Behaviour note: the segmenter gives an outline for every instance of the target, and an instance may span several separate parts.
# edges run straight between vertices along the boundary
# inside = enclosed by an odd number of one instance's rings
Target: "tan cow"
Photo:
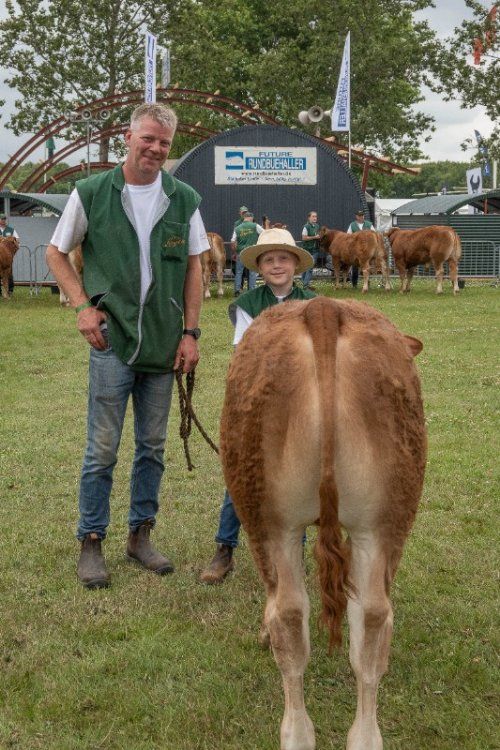
[[[426,438],[419,380],[412,358],[423,348],[420,342],[399,332],[381,313],[362,303],[319,298],[306,302],[291,302],[265,310],[253,323],[234,352],[228,375],[221,425],[221,454],[226,484],[249,539],[251,550],[268,595],[260,639],[271,643],[273,654],[282,674],[286,705],[281,728],[281,750],[314,750],[314,728],[304,706],[303,676],[309,657],[309,607],[302,566],[302,535],[309,524],[319,525],[316,548],[322,603],[322,621],[330,630],[330,646],[340,644],[342,618],[347,607],[350,632],[350,660],[357,679],[358,707],[348,738],[347,750],[382,750],[382,740],[376,717],[376,693],[380,678],[387,668],[393,621],[389,593],[406,538],[413,523],[422,489],[426,456]]]
[[[12,274],[13,259],[19,247],[19,240],[11,235],[7,237],[0,237],[0,269],[1,291],[1,296],[5,299],[9,299],[9,279]]]
[[[388,230],[387,236],[391,245],[395,265],[399,273],[401,281],[400,293],[409,292],[411,280],[415,269],[418,265],[433,264],[435,271],[437,284],[436,293],[442,293],[443,289],[444,262],[448,261],[450,278],[453,285],[453,293],[457,294],[459,290],[458,281],[458,265],[461,255],[461,242],[456,232],[450,227],[433,225],[421,229],[405,230],[395,227]]]
[[[218,284],[218,289],[217,293],[219,297],[224,297],[223,279],[226,260],[226,255],[223,238],[218,234],[214,232],[207,232],[207,236],[210,244],[210,249],[201,254],[201,259],[204,295],[205,299],[211,298],[210,288],[210,284],[212,272],[216,273]]]
[[[358,264],[363,274],[363,283],[362,292],[367,294],[369,286],[370,266],[372,264],[381,268],[385,289],[390,290],[389,272],[382,243],[377,232],[369,230],[362,230],[353,234],[323,227],[320,230],[320,246],[331,254],[335,276],[335,288],[338,289],[341,279],[341,272],[343,272],[342,281],[342,289],[345,284],[346,270],[350,266]]]
[[[79,244],[68,253],[68,258],[71,265],[83,287],[83,260],[82,249]],[[60,305],[69,306],[69,300],[62,288],[59,286],[60,296]]]

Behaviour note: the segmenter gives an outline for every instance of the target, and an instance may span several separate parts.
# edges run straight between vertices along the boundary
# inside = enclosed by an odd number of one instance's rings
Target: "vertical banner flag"
[[[331,126],[332,132],[346,132],[350,131],[350,32],[348,32],[345,42],[335,100],[331,115]]]
[[[163,52],[162,63],[161,82],[163,88],[167,88],[170,83],[170,50],[167,46]]]
[[[476,167],[478,168],[473,168],[466,171],[466,178],[468,194],[471,195],[480,194],[482,191],[482,176],[481,167]]]
[[[147,30],[145,33],[145,103],[152,103],[156,102],[156,54],[157,38]]]

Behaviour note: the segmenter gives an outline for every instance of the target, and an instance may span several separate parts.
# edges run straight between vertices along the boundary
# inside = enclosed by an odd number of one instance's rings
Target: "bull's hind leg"
[[[218,290],[218,297],[223,297],[224,295],[224,289],[223,282],[224,270],[222,264],[218,264],[216,274],[217,272]]]
[[[369,289],[369,283],[370,269],[369,260],[364,266],[362,269],[363,278],[363,282],[362,293],[367,293]]]
[[[436,293],[440,295],[443,291],[443,286],[444,266],[443,261],[435,266],[435,272],[437,285],[436,289]]]
[[[456,261],[457,260],[449,259],[448,262],[450,279],[452,283],[453,289],[453,293],[456,294],[459,292],[458,279],[458,265]]]
[[[377,690],[380,679],[387,669],[392,630],[392,607],[386,591],[386,582],[390,577],[385,556],[375,538],[369,534],[358,538],[352,538],[352,552],[350,577],[355,589],[355,594],[348,602],[348,614],[350,633],[350,661],[356,676],[357,686],[357,707],[355,719],[348,736],[347,750],[382,750],[383,744],[377,721]]]
[[[303,690],[303,676],[310,654],[309,631],[309,602],[303,579],[302,552],[303,529],[281,533],[279,538],[270,538],[259,549],[250,542],[255,559],[262,575],[266,580],[266,571],[273,570],[273,583],[265,582],[268,593],[263,629],[269,633],[274,658],[282,674],[285,699],[285,707],[281,730],[281,750],[315,750],[315,737],[313,725],[305,709]]]

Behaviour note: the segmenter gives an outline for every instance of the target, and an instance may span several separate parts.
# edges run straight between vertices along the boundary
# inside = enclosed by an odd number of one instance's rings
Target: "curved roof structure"
[[[469,204],[483,211],[486,200],[489,210],[495,213],[500,211],[500,190],[497,189],[474,195],[463,194],[430,196],[410,201],[396,209],[392,214],[397,215],[451,215],[461,207]]]
[[[10,214],[24,214],[39,207],[45,208],[51,211],[59,217],[62,213],[70,196],[63,194],[20,193],[8,191],[0,191],[0,199],[10,198]]]

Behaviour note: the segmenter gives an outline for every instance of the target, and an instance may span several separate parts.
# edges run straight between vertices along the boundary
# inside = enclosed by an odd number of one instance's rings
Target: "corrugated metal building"
[[[462,244],[462,257],[459,268],[460,276],[475,276],[496,277],[500,276],[500,190],[496,189],[475,195],[466,194],[431,196],[411,201],[394,210],[392,214],[392,224],[403,229],[416,229],[432,225],[443,225],[452,227],[459,234]],[[480,213],[457,214],[458,209],[467,205],[471,206]]]

